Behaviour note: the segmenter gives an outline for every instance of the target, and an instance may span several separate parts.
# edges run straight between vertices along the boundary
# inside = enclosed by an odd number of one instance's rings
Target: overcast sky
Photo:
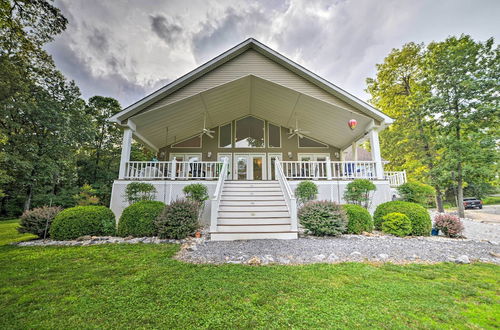
[[[110,96],[119,100],[123,107],[127,106],[237,44],[249,37],[253,37],[330,81],[366,101],[365,79],[375,75],[375,64],[381,63],[390,50],[411,41],[426,42],[442,40],[451,35],[469,34],[478,41],[494,37],[497,43],[500,38],[500,0],[350,0],[316,1],[307,0],[291,1],[266,0],[260,1],[211,1],[105,0],[56,0],[56,4],[70,21],[67,30],[47,46],[58,67],[68,78],[76,81],[86,99],[94,95]]]

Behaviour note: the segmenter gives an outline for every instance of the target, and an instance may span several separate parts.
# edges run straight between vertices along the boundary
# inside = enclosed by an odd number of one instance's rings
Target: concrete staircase
[[[236,240],[259,239],[297,239],[297,232],[291,230],[291,221],[289,212],[284,198],[282,189],[277,181],[226,181],[223,186],[220,204],[218,209],[217,230],[211,233],[211,240]]]

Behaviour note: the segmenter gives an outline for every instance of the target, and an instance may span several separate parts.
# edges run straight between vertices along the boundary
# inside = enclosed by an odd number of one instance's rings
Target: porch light
[[[292,152],[288,152],[287,154],[289,159],[292,159]]]
[[[352,119],[348,121],[348,126],[352,129],[350,130],[354,130],[357,125],[357,121],[354,119]]]
[[[209,151],[208,153],[207,151],[207,157],[210,158],[211,158],[212,154],[213,153]]]

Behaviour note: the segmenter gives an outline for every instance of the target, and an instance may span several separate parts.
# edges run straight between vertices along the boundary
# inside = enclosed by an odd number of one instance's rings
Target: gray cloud
[[[176,41],[181,35],[183,31],[181,26],[171,21],[171,19],[159,14],[150,16],[151,26],[152,31],[160,38],[166,42],[169,45]]]

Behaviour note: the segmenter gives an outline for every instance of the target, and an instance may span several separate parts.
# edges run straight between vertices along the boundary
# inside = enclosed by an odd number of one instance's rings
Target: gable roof
[[[109,119],[111,121],[120,124],[141,111],[150,105],[171,94],[195,80],[248,50],[252,49],[283,66],[289,70],[295,73],[322,89],[334,95],[370,117],[376,119],[386,125],[391,124],[393,119],[370,105],[328,81],[315,74],[256,40],[252,38],[250,38],[232,48],[183,76],[156,91],[131,105]]]

